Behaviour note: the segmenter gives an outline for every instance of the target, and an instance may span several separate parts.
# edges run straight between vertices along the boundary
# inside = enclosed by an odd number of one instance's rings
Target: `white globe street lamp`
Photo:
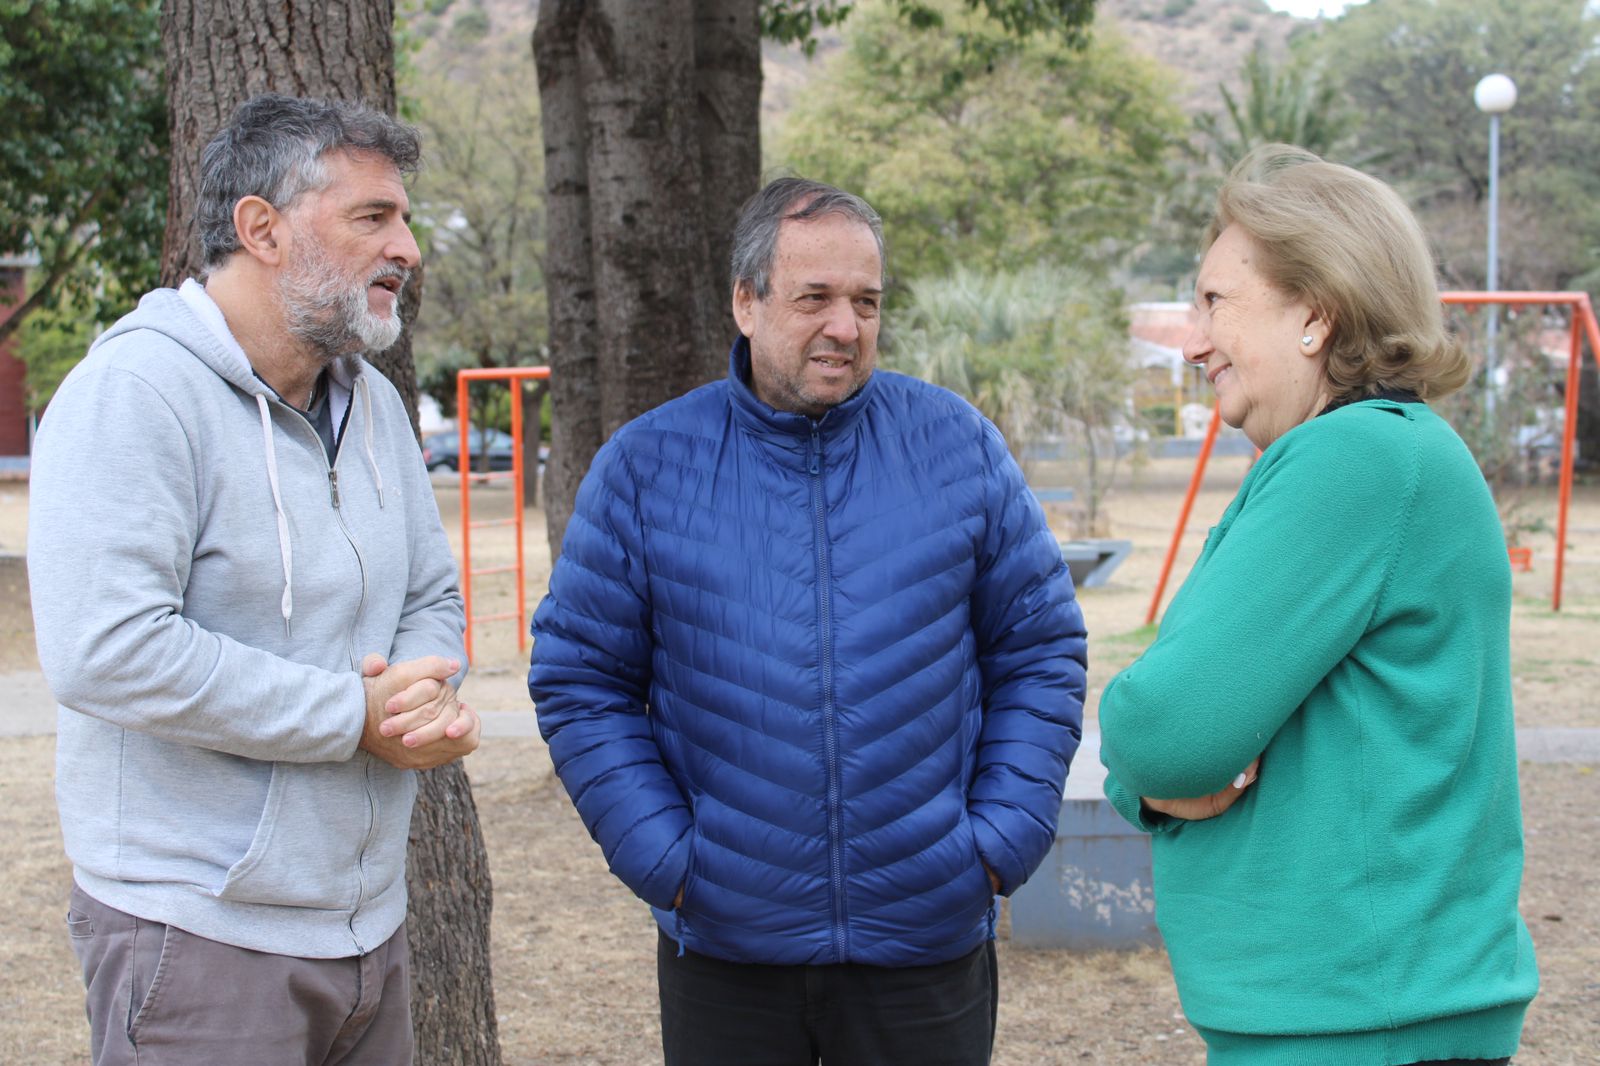
[[[1513,80],[1504,74],[1494,73],[1481,78],[1474,90],[1475,105],[1490,117],[1488,219],[1486,289],[1492,292],[1498,289],[1497,269],[1499,136],[1499,116],[1513,107],[1518,96]],[[1491,305],[1487,308],[1486,365],[1487,388],[1486,399],[1487,420],[1492,430],[1497,388],[1496,366],[1499,305]]]

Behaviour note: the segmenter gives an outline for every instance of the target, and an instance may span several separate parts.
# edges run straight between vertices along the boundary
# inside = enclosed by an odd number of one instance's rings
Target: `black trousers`
[[[998,971],[994,944],[990,940],[957,960],[929,966],[889,968],[856,964],[775,966],[733,963],[686,951],[680,958],[677,944],[663,934],[658,942],[658,976],[665,1066],[904,1066],[983,1066],[989,1062],[994,1040],[998,998]]]

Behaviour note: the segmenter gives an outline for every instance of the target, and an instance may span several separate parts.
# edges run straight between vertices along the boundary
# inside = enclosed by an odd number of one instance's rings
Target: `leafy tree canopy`
[[[132,297],[156,284],[165,217],[167,137],[157,0],[0,0],[0,251],[36,255],[40,263],[30,282],[30,296],[9,322],[13,329],[35,308],[54,306],[62,292],[72,292],[79,305],[97,318],[108,318],[124,308]]]
[[[961,0],[968,11],[982,11],[1013,35],[1024,36],[1034,33],[1053,33],[1065,41],[1079,43],[1085,41],[1094,10],[1094,0]],[[841,24],[858,4],[852,0],[761,0],[762,35],[781,41],[801,43],[808,55],[814,53],[816,29]],[[913,29],[939,29],[946,25],[949,7],[934,0],[891,0],[896,15]]]
[[[488,42],[466,49],[453,34],[432,48],[420,48],[401,71],[402,108],[424,134],[425,163],[412,194],[415,224],[424,247],[426,295],[414,330],[420,386],[451,412],[455,403],[455,371],[463,367],[532,365],[540,362],[549,333],[543,261],[545,248],[544,179],[538,94],[530,89],[533,62],[524,48],[499,48]]]
[[[1201,149],[1216,166],[1219,176],[1226,173],[1251,150],[1264,144],[1283,143],[1300,146],[1326,158],[1334,158],[1348,146],[1355,131],[1357,115],[1345,100],[1341,87],[1328,78],[1321,64],[1302,56],[1282,65],[1274,65],[1259,42],[1245,59],[1242,69],[1243,92],[1237,97],[1224,84],[1217,87],[1225,108],[1221,114],[1208,112],[1195,117],[1195,127],[1201,138]]]
[[[1014,37],[1005,25],[961,0],[935,2],[949,32],[929,36],[906,26],[893,0],[862,6],[848,27],[847,42],[785,122],[768,160],[860,193],[884,216],[892,273],[902,278],[949,273],[958,263],[986,270],[1014,268],[1042,258],[1104,274],[1146,232],[1153,203],[1168,181],[1165,163],[1184,126],[1164,73],[1105,31],[1080,48],[1053,36]]]
[[[1444,276],[1457,285],[1483,284],[1483,216],[1488,177],[1488,120],[1473,104],[1473,89],[1482,76],[1499,71],[1513,77],[1519,91],[1516,105],[1501,121],[1502,283],[1509,287],[1538,288],[1600,282],[1594,268],[1600,244],[1600,49],[1600,15],[1579,0],[1388,0],[1353,8],[1325,28],[1316,45],[1361,116],[1359,144],[1382,157],[1381,173],[1405,188],[1440,246]]]

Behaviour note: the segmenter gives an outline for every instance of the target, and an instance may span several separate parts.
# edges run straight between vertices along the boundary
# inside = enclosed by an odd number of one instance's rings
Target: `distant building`
[[[25,382],[26,368],[17,355],[18,336],[14,334],[0,345],[0,456],[26,456],[29,451],[29,415]],[[0,255],[0,322],[6,321],[26,297],[25,278],[28,263],[16,257]]]
[[[1211,400],[1202,371],[1183,362],[1182,347],[1192,327],[1193,307],[1184,302],[1146,302],[1129,305],[1130,357],[1142,372],[1135,389],[1135,405],[1147,418],[1162,423],[1151,429],[1185,435],[1185,428],[1181,423],[1181,411],[1187,405],[1199,402],[1209,407]]]

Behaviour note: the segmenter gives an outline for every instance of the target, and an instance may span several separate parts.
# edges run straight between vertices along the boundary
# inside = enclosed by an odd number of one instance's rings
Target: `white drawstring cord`
[[[373,417],[369,391],[364,375],[356,377],[356,384],[362,398],[364,419],[363,423],[365,451],[374,479],[380,508],[384,507],[383,483],[380,470],[375,458],[373,443]]]
[[[258,393],[256,398],[261,419],[269,485],[275,506],[280,554],[284,575],[284,586],[280,609],[284,620],[286,637],[290,636],[290,622],[292,615],[292,550],[286,513],[282,504],[269,404],[265,396]]]

